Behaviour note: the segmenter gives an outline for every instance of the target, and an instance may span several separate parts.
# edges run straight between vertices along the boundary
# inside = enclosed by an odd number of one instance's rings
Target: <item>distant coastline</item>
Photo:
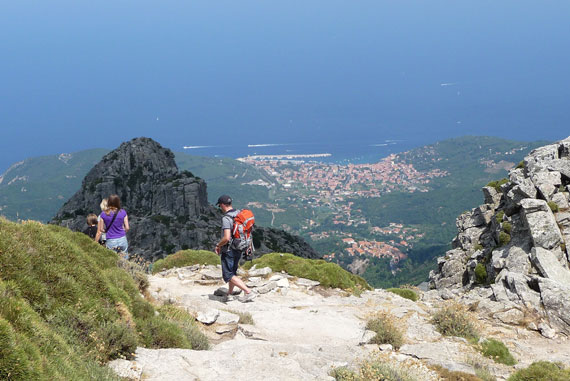
[[[319,158],[330,157],[333,155],[329,153],[323,153],[319,154],[287,154],[265,155],[249,155],[245,157],[242,157],[235,159],[240,161],[257,160],[269,160],[273,159],[277,160],[281,160],[285,159],[292,160],[304,158]]]

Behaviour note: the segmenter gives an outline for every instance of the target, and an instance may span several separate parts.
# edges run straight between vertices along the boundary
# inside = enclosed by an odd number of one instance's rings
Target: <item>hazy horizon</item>
[[[490,1],[405,1],[401,2],[373,1],[290,1],[283,3],[256,1],[182,2],[166,1],[108,2],[84,3],[61,1],[38,3],[25,0],[0,4],[1,59],[0,126],[2,130],[0,174],[15,162],[30,157],[102,147],[112,149],[136,136],[149,136],[174,151],[183,151],[184,146],[248,145],[339,142],[381,144],[386,140],[401,140],[418,145],[463,135],[487,135],[522,141],[556,140],[570,136],[568,105],[570,90],[570,39],[570,2]]]

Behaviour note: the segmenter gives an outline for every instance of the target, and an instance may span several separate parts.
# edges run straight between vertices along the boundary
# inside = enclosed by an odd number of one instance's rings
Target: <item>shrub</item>
[[[512,230],[512,226],[511,223],[505,221],[505,222],[502,223],[502,228],[506,233],[510,235]]]
[[[501,192],[501,185],[505,184],[509,181],[508,180],[507,178],[502,178],[504,179],[492,181],[487,184],[488,187],[494,187],[497,192]]]
[[[512,365],[516,364],[516,361],[505,344],[498,340],[494,339],[489,339],[484,341],[480,344],[479,349],[483,355],[494,360],[496,362],[507,365]]]
[[[407,299],[414,301],[414,302],[418,300],[419,298],[418,294],[413,290],[409,289],[401,288],[390,288],[385,291],[391,292],[400,296]]]
[[[475,279],[477,283],[482,284],[486,282],[487,277],[487,273],[485,265],[481,263],[477,263],[477,264],[474,271],[475,275]]]
[[[152,267],[152,273],[154,274],[160,271],[176,267],[181,267],[190,266],[195,264],[208,265],[216,265],[220,264],[220,258],[214,253],[210,251],[200,250],[183,250],[159,260],[154,263]]]
[[[353,274],[341,268],[339,265],[322,260],[307,259],[290,254],[271,253],[249,262],[244,265],[244,269],[250,269],[255,263],[259,267],[269,267],[275,272],[284,271],[291,275],[319,281],[323,287],[339,288],[357,293],[361,290],[370,290],[371,288],[365,280],[361,277]]]
[[[508,234],[502,231],[499,234],[499,244],[498,242],[499,247],[501,247],[509,243],[511,239],[511,236]]]
[[[517,164],[516,169],[523,169],[525,168],[525,164],[524,160],[522,160]]]
[[[474,247],[475,252],[476,251],[483,250],[483,247],[481,243],[477,243]]]
[[[124,269],[131,276],[138,288],[141,293],[144,293],[148,289],[149,283],[148,278],[143,267],[140,265],[134,262],[120,258],[118,261],[118,267]]]
[[[432,317],[431,322],[442,335],[449,336],[456,336],[465,338],[473,341],[478,339],[479,333],[476,327],[473,319],[467,312],[465,307],[457,303],[450,303],[440,308]]]
[[[559,211],[559,206],[554,201],[550,201],[546,203],[548,204],[548,205],[551,210],[551,211],[555,213]]]
[[[500,211],[496,214],[495,218],[497,222],[497,223],[501,223],[503,220],[505,213],[502,209],[501,211]]]
[[[374,344],[391,344],[395,349],[399,349],[403,342],[403,335],[399,328],[396,327],[395,322],[395,318],[391,315],[387,313],[383,313],[368,322],[365,329],[373,331],[377,334],[370,342]]]
[[[556,363],[545,361],[539,361],[533,363],[527,368],[519,370],[509,377],[508,381],[566,381],[570,380],[570,369],[564,367],[564,365],[560,363]]]

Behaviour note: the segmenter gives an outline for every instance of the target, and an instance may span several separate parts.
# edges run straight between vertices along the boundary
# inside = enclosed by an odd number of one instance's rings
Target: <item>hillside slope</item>
[[[0,380],[83,380],[88,379],[109,380],[117,378],[100,364],[115,358],[130,358],[138,346],[153,348],[179,347],[196,348],[187,338],[187,330],[168,320],[166,312],[156,316],[154,307],[142,298],[141,293],[146,287],[144,276],[138,274],[140,289],[129,273],[118,267],[118,255],[95,243],[82,233],[74,233],[62,227],[31,222],[19,224],[0,218]]]

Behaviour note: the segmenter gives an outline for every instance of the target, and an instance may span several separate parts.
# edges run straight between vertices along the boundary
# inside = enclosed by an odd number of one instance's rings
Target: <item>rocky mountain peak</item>
[[[90,213],[100,214],[100,201],[112,194],[118,194],[130,220],[131,230],[128,234],[130,251],[150,260],[157,259],[181,249],[206,249],[211,250],[219,238],[221,214],[219,210],[208,203],[206,182],[187,171],[179,172],[172,152],[152,139],[141,137],[123,143],[116,149],[107,154],[88,173],[83,180],[80,190],[68,200],[53,218],[52,222],[79,231],[86,227],[85,217]],[[291,252],[299,256],[316,258],[320,256],[300,237],[293,237],[282,230],[257,228],[253,237],[259,254],[275,251]]]
[[[517,167],[510,171],[509,177],[483,188],[485,204],[461,215],[456,222],[459,232],[452,244],[454,248],[438,259],[438,269],[430,274],[430,286],[448,298],[469,298],[478,296],[495,303],[488,304],[491,312],[503,317],[499,311],[511,310],[510,323],[527,324],[550,336],[557,334],[570,335],[570,245],[570,138],[533,150]],[[534,316],[536,321],[524,320],[529,316]]]

